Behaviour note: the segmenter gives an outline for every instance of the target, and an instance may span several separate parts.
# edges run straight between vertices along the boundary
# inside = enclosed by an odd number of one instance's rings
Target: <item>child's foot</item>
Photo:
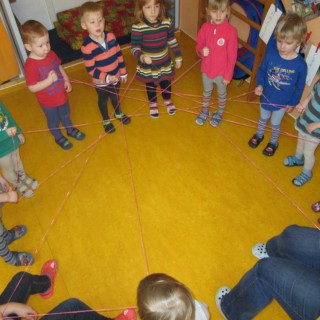
[[[73,144],[65,137],[63,136],[59,139],[54,141],[64,150],[68,150],[72,148],[73,146]]]
[[[104,120],[103,125],[105,132],[109,134],[115,132],[115,129],[111,121],[105,121]]]
[[[85,137],[86,135],[82,132],[76,128],[71,128],[73,129],[69,132],[67,132],[67,135],[76,139],[77,140],[81,140],[85,139]]]
[[[268,156],[273,156],[275,153],[278,147],[278,144],[276,144],[269,142],[271,143],[268,143],[264,150],[261,152],[265,155]]]
[[[264,139],[264,136],[260,137],[256,134],[248,141],[248,145],[252,148],[257,148]]]
[[[158,107],[150,107],[150,116],[153,118],[159,118],[160,114],[159,113]]]
[[[209,116],[210,115],[209,111],[206,111],[202,110],[198,116],[196,118],[196,124],[201,125],[201,126],[205,124],[206,120]]]
[[[304,185],[305,184],[310,180],[311,180],[312,176],[311,174],[311,176],[306,174],[307,173],[302,172],[301,174],[293,179],[292,182],[294,185],[299,187]]]
[[[121,314],[116,317],[116,320],[136,320],[137,318],[136,314],[134,309],[130,308],[131,309],[127,309],[121,313]]]
[[[29,266],[33,264],[34,263],[34,259],[32,255],[30,253],[26,252],[20,252],[12,251],[12,252],[15,256],[16,257],[16,261],[15,266]]]
[[[33,196],[34,194],[34,192],[31,187],[30,187],[26,184],[25,184],[21,181],[19,181],[15,187],[14,185],[14,188],[20,196],[21,196],[25,198],[29,198]]]
[[[125,125],[130,124],[131,120],[129,116],[128,116],[123,113],[117,114],[115,112],[114,116],[115,118]]]
[[[221,304],[222,298],[226,295],[231,291],[229,287],[225,286],[224,286],[220,288],[219,288],[216,294],[215,300],[217,307],[224,319],[227,319],[223,312],[221,308]]]
[[[289,155],[291,156],[287,156],[284,160],[284,162],[283,162],[285,166],[289,167],[298,166],[302,166],[304,165],[304,161],[303,159],[299,159],[294,155]]]
[[[268,258],[269,256],[266,250],[266,243],[258,243],[252,247],[252,253],[255,257],[259,259]]]
[[[167,113],[170,115],[174,115],[176,113],[176,109],[174,105],[172,103],[166,106],[167,110]]]
[[[39,186],[39,184],[37,180],[31,177],[26,174],[22,174],[24,175],[19,176],[19,181],[20,181],[25,184],[33,190],[37,189]]]
[[[41,275],[47,275],[50,279],[51,284],[49,289],[45,292],[44,293],[40,293],[40,296],[45,299],[46,299],[50,298],[53,294],[54,288],[54,283],[58,270],[58,265],[57,261],[52,259],[53,260],[49,260],[43,264],[40,274]]]
[[[220,112],[215,112],[209,122],[213,127],[218,127],[216,126],[220,125],[222,118],[222,114],[218,113]]]
[[[18,225],[12,228],[13,229],[8,230],[5,240],[7,244],[8,245],[9,245],[13,242],[21,238],[26,234],[27,230],[26,226],[22,225]]]

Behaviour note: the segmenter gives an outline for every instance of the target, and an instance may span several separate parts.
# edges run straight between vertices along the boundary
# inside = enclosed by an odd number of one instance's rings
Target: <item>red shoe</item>
[[[56,277],[58,270],[58,265],[57,261],[52,259],[53,260],[49,260],[43,264],[40,274],[41,275],[46,275],[50,278],[51,284],[50,288],[45,292],[44,293],[40,293],[40,296],[45,299],[46,299],[50,298],[53,294],[54,288],[54,281]]]
[[[130,308],[131,309],[127,309],[121,313],[121,314],[116,317],[116,320],[136,320],[137,318],[136,314],[134,309]]]

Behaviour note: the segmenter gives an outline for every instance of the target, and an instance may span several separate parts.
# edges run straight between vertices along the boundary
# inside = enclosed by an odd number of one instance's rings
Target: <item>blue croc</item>
[[[23,225],[18,225],[12,228],[13,229],[8,230],[8,232],[5,241],[6,239],[7,246],[16,240],[17,240],[23,237],[27,232],[27,227]]]
[[[28,266],[33,264],[34,263],[34,259],[32,255],[30,253],[26,252],[20,252],[12,251],[12,252],[16,257],[16,261],[15,266]]]
[[[196,124],[200,125],[204,125],[206,121],[206,120],[209,116],[210,115],[209,111],[201,111],[199,115],[196,118]]]
[[[285,166],[290,167],[299,166],[303,166],[304,164],[304,160],[301,160],[296,157],[297,156],[289,156],[285,158],[283,163],[284,163]]]
[[[303,172],[301,174],[292,180],[292,182],[294,185],[299,187],[302,186],[310,180],[313,177],[308,175]]]
[[[216,126],[220,125],[222,119],[222,115],[218,112],[215,112],[210,120],[210,125],[214,126],[212,127],[218,127]]]

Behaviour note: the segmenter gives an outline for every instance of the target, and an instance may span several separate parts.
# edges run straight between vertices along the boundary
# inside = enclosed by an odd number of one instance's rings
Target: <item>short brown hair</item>
[[[81,22],[82,22],[86,13],[92,13],[99,12],[103,13],[103,9],[102,6],[97,3],[92,1],[90,1],[83,3],[80,7],[79,14],[79,18]]]
[[[48,31],[43,24],[35,20],[27,20],[20,28],[20,30],[22,38],[24,44],[29,44],[35,40],[33,39],[35,39],[48,35]]]
[[[135,7],[135,11],[134,13],[135,17],[138,21],[142,21],[143,19],[143,12],[142,8],[151,0],[136,0]],[[164,0],[155,0],[155,4],[160,4],[160,6],[159,19],[162,20],[165,18],[166,8],[164,2]]]
[[[189,289],[184,285],[175,279],[165,274],[159,273],[155,273],[144,278],[139,284],[137,291],[137,302],[139,315],[141,320],[195,320],[195,306],[194,299]]]

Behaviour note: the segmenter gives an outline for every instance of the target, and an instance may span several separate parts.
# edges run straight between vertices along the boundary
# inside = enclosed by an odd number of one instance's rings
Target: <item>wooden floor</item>
[[[132,116],[132,123],[124,128],[118,122],[115,134],[105,135],[101,123],[96,93],[82,64],[65,69],[73,82],[73,91],[69,95],[73,122],[81,127],[88,137],[82,142],[74,141],[74,148],[68,151],[61,151],[46,128],[45,118],[34,96],[22,85],[1,93],[0,98],[23,129],[27,143],[20,148],[21,156],[27,172],[41,182],[40,186],[33,198],[23,199],[17,204],[9,204],[4,207],[4,222],[8,228],[16,224],[26,224],[29,233],[21,240],[11,245],[11,250],[32,251],[37,261],[28,271],[37,274],[43,262],[54,257],[60,264],[54,296],[46,301],[35,295],[29,303],[40,313],[44,313],[64,299],[77,296],[95,309],[118,309],[104,314],[112,317],[126,306],[136,306],[136,288],[139,281],[149,273],[160,272],[167,273],[185,283],[192,291],[195,298],[208,304],[212,319],[221,319],[214,302],[215,291],[222,285],[233,286],[256,261],[250,252],[253,245],[279,233],[290,224],[312,226],[318,219],[309,206],[318,199],[320,179],[318,162],[314,169],[314,178],[301,189],[292,185],[291,180],[300,173],[301,168],[285,168],[282,163],[285,156],[295,153],[296,135],[292,118],[286,114],[281,130],[294,136],[281,135],[279,148],[274,157],[269,158],[261,154],[270,134],[256,151],[247,146],[248,139],[254,134],[259,114],[258,102],[246,104],[247,84],[239,87],[239,81],[233,81],[229,87],[229,98],[223,123],[216,129],[207,124],[201,127],[194,123],[201,101],[202,87],[200,67],[194,51],[195,43],[184,34],[177,34],[184,56],[183,68],[177,71],[173,99],[178,110],[177,115],[169,116],[162,105],[160,119],[150,119],[144,87],[136,81],[131,82],[135,71],[135,61],[128,49],[122,49],[129,73],[128,85],[122,85],[122,109]],[[276,303],[272,303],[256,319],[287,319],[286,315]],[[1,261],[1,290],[14,274],[24,269],[7,265]],[[78,85],[75,80],[85,82]],[[217,106],[213,102],[212,111]]]

